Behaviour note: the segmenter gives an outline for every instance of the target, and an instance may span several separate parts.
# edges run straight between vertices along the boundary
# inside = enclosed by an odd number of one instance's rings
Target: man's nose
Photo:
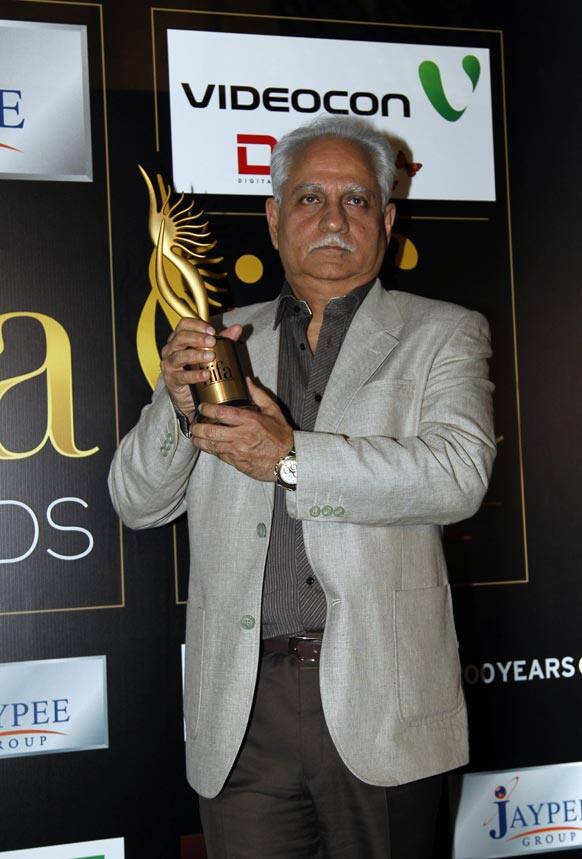
[[[321,214],[320,223],[320,228],[326,232],[345,232],[348,228],[348,223],[345,211],[340,201],[328,200]]]

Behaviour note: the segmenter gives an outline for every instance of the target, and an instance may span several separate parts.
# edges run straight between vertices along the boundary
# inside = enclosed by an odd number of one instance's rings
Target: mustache
[[[340,236],[333,234],[328,234],[319,239],[308,246],[307,251],[309,253],[316,250],[331,247],[336,247],[353,253],[356,247],[347,241]]]

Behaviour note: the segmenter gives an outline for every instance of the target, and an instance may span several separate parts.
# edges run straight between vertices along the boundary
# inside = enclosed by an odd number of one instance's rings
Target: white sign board
[[[4,852],[0,853],[1,859],[124,859],[125,854],[123,838],[107,839],[81,842]]]
[[[557,850],[578,849],[582,848],[582,763],[570,763],[510,771],[469,774],[462,776],[461,797],[455,824],[454,847],[454,859],[487,859],[493,857],[525,856],[530,854]]]
[[[61,659],[16,662],[0,664],[0,758],[104,748],[108,748],[108,729],[106,667],[106,656],[92,656]]]
[[[183,192],[226,194],[270,194],[269,162],[272,146],[285,133],[319,115],[364,117],[386,132],[406,162],[423,164],[413,176],[407,196],[414,199],[495,201],[494,163],[489,50],[483,48],[438,46],[193,31],[168,29],[169,86],[174,187]]]
[[[77,25],[0,20],[0,179],[38,179],[58,181],[92,181],[92,160],[86,26]]]

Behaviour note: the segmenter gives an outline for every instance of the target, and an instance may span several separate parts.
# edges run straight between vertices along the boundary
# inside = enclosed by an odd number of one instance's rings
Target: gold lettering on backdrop
[[[197,317],[208,319],[210,304],[220,308],[220,303],[209,296],[208,291],[215,293],[226,291],[208,282],[208,278],[224,278],[227,274],[213,272],[200,266],[200,261],[207,265],[222,262],[223,257],[209,258],[205,255],[217,245],[216,241],[208,242],[207,222],[199,223],[203,213],[192,214],[193,203],[182,208],[184,194],[170,206],[171,188],[165,186],[159,174],[157,180],[161,201],[159,209],[154,188],[145,171],[140,167],[140,171],[146,183],[150,207],[149,211],[148,228],[154,248],[151,255],[148,270],[151,291],[140,314],[137,331],[137,351],[142,370],[150,386],[154,389],[160,370],[160,359],[156,339],[156,312],[159,304],[172,330],[182,317]]]
[[[88,450],[80,450],[75,443],[73,406],[73,393],[71,347],[67,332],[61,324],[51,317],[41,313],[28,312],[11,312],[0,315],[0,354],[4,351],[3,324],[12,319],[35,319],[42,327],[45,338],[45,358],[38,368],[14,377],[0,380],[0,401],[7,392],[18,385],[41,375],[45,374],[47,395],[46,422],[44,436],[36,447],[25,451],[11,451],[0,442],[0,460],[14,460],[27,458],[39,453],[49,440],[56,451],[63,456],[75,458],[87,457],[98,452],[99,448],[95,447]],[[13,417],[17,422],[17,414]]]

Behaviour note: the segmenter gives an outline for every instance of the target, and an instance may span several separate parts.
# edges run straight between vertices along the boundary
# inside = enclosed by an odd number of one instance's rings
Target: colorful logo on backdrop
[[[405,160],[408,180],[397,186],[395,196],[435,200],[495,200],[494,164],[489,49],[392,43],[169,29],[167,33],[173,178],[176,191],[192,193],[269,195],[271,150],[284,134],[318,116],[366,118],[396,140]],[[196,140],[196,158],[192,157],[192,140]]]
[[[5,663],[0,665],[0,758],[104,748],[108,748],[108,727],[105,655],[75,658]]]
[[[36,847],[0,853],[1,859],[125,859],[124,838],[112,838],[41,847]]]
[[[461,796],[455,825],[454,848],[454,859],[486,859],[492,857],[520,856],[529,853],[569,849],[582,847],[582,762],[524,769],[517,773],[509,771],[497,773],[469,774],[462,777]]]
[[[450,122],[456,122],[462,117],[466,110],[466,106],[461,109],[455,109],[451,104],[445,92],[440,68],[433,60],[425,60],[420,65],[418,70],[420,82],[430,102],[436,111],[446,120]],[[476,88],[479,80],[481,69],[480,63],[477,57],[473,55],[466,55],[462,60],[461,65],[471,83],[473,93]]]
[[[0,178],[57,180],[64,181],[92,181],[92,154],[90,120],[89,85],[86,26],[78,25],[2,20],[0,24]]]

